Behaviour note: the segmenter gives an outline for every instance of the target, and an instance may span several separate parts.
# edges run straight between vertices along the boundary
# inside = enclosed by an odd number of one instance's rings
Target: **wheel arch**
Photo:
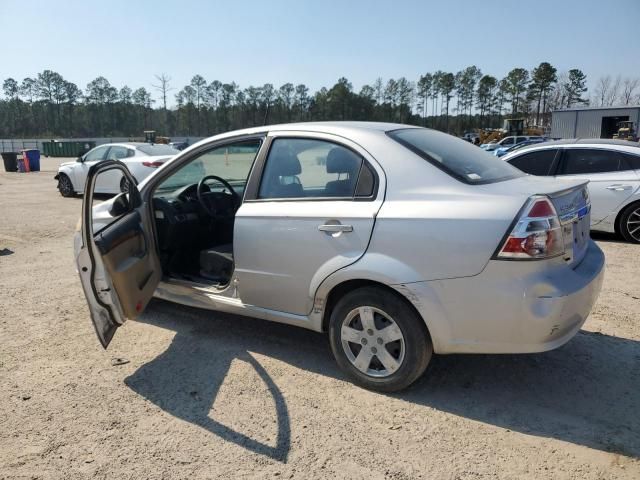
[[[621,235],[620,224],[623,213],[632,206],[640,206],[640,198],[638,198],[629,202],[618,210],[614,223],[615,234]]]
[[[427,334],[432,342],[433,341],[428,323],[421,313],[406,295],[399,290],[388,285],[375,280],[361,278],[345,280],[333,286],[329,291],[324,302],[322,311],[321,328],[323,332],[329,331],[329,323],[332,311],[339,300],[349,293],[358,289],[365,287],[377,287],[400,299],[404,303],[422,320]]]

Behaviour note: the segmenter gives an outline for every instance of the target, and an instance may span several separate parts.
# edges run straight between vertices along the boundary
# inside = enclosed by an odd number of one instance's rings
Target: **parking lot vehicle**
[[[514,145],[496,148],[493,152],[494,156],[501,157],[509,153],[514,152],[518,150],[527,146],[544,142],[546,139],[542,137],[537,138],[532,138],[528,140],[523,141]]]
[[[57,187],[62,196],[69,197],[83,191],[88,171],[93,165],[106,160],[119,160],[126,164],[136,182],[139,182],[179,152],[179,151],[167,145],[142,143],[113,143],[101,145],[78,157],[76,161],[62,163],[59,167],[58,172],[54,178],[58,181]],[[95,193],[115,194],[126,190],[126,181],[118,171],[114,171],[109,174],[102,176],[95,188]]]
[[[540,136],[533,136],[522,135],[518,136],[508,136],[499,141],[494,143],[483,144],[479,147],[488,151],[493,151],[499,148],[508,148],[517,144],[527,141],[532,140],[538,140],[543,142],[544,138]]]
[[[433,353],[502,353],[537,352],[556,348],[571,339],[584,323],[601,289],[604,254],[589,237],[589,201],[584,180],[559,180],[529,176],[461,139],[433,130],[396,124],[349,122],[323,122],[258,127],[219,135],[191,146],[127,193],[92,208],[95,186],[100,175],[116,171],[131,179],[129,171],[119,161],[106,161],[89,169],[80,229],[75,238],[76,262],[97,335],[105,349],[124,320],[138,317],[153,296],[186,305],[256,317],[328,333],[332,351],[340,367],[359,385],[389,392],[407,387],[423,373]]]
[[[504,160],[527,173],[558,178],[589,181],[589,190],[592,203],[591,220],[591,230],[618,233],[630,242],[640,243],[640,147],[623,140],[591,139],[570,139],[546,143],[526,148],[504,156]]]
[[[188,147],[189,145],[188,140],[184,140],[186,141],[176,142],[171,142],[168,144],[177,150],[181,151]]]
[[[618,129],[617,133],[613,137],[614,139],[627,140],[633,142],[639,141],[636,135],[635,129],[635,125],[633,121],[622,121],[617,123]]]

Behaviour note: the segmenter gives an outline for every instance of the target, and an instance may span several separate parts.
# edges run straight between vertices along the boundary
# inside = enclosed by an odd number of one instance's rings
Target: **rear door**
[[[103,347],[107,347],[117,329],[128,319],[135,319],[144,309],[151,298],[161,278],[161,268],[154,244],[148,207],[143,202],[127,167],[120,161],[106,160],[89,168],[84,195],[82,211],[82,227],[76,250],[76,261],[81,281],[97,336]],[[115,198],[107,216],[108,220],[94,218],[94,214],[100,207],[94,208],[94,190],[100,176],[115,173],[126,176],[131,186],[128,194],[122,194]]]
[[[624,153],[620,151],[593,147],[588,148],[564,148],[558,171],[558,175],[569,178],[589,180],[589,191],[592,206],[591,215],[591,224],[595,225],[614,212],[632,195],[640,188],[640,179],[636,172],[632,170]]]
[[[244,304],[305,316],[311,312],[316,289],[324,279],[332,273],[358,260],[366,251],[384,194],[383,172],[362,148],[346,139],[329,135],[278,132],[269,136],[265,152],[258,158],[248,184],[244,202],[236,214],[234,236],[235,271],[241,300]]]

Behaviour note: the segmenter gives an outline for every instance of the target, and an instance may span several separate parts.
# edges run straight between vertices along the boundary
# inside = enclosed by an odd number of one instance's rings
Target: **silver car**
[[[591,218],[591,230],[621,234],[629,242],[640,243],[640,147],[638,143],[621,140],[593,139],[568,139],[526,147],[503,156],[504,160],[523,171],[530,174],[577,180],[589,181],[589,192],[592,203]]]
[[[601,289],[604,266],[604,254],[589,237],[590,205],[585,180],[560,180],[529,176],[463,140],[432,130],[395,124],[343,122],[265,126],[218,135],[191,146],[125,193],[92,208],[94,188],[100,176],[115,169],[130,177],[124,164],[106,160],[88,171],[81,226],[76,236],[77,265],[96,332],[105,349],[120,326],[141,314],[153,296],[181,304],[261,318],[328,333],[333,354],[342,370],[361,386],[384,391],[399,390],[411,384],[424,372],[433,354],[538,352],[556,348],[571,339],[584,323]]]

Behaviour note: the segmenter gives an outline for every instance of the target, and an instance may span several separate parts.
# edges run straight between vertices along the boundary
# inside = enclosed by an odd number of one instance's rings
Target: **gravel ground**
[[[55,189],[56,159],[44,159],[42,173],[0,175],[0,478],[348,478],[399,479],[422,478],[468,479],[487,478],[640,478],[640,247],[621,243],[611,236],[596,237],[607,255],[607,272],[603,292],[583,331],[565,347],[543,354],[515,356],[444,356],[434,358],[425,376],[411,390],[391,396],[364,391],[346,381],[335,365],[324,336],[296,328],[153,301],[139,322],[131,322],[119,330],[108,351],[103,351],[94,335],[72,257],[72,234],[80,212],[81,199],[63,199]]]

